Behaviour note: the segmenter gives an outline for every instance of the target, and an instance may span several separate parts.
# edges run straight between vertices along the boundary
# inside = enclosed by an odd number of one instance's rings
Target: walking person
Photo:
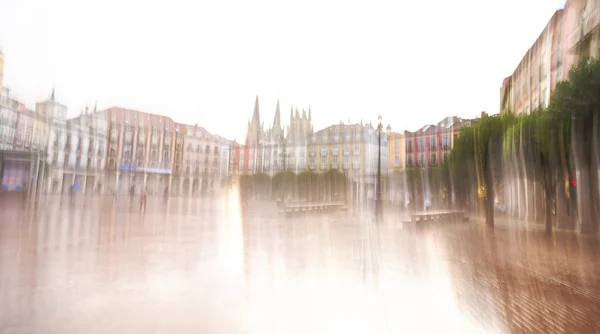
[[[130,207],[133,207],[134,200],[135,194],[135,185],[132,185],[130,188],[129,192],[130,198]]]
[[[169,191],[168,187],[165,187],[165,188],[163,196],[163,202],[166,206],[168,199]]]
[[[70,201],[70,205],[73,206],[74,204],[74,198],[75,188],[75,184],[71,184],[73,185],[71,186],[69,191]]]
[[[145,188],[141,193],[140,200],[140,211],[141,213],[143,209],[144,214],[146,210],[147,196],[147,194]]]

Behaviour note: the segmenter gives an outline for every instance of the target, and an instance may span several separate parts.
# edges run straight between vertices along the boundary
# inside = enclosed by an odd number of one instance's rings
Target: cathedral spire
[[[260,125],[261,123],[260,124],[259,106],[259,99],[257,94],[255,102],[254,110],[252,118],[252,123],[255,124]]]
[[[274,117],[273,128],[272,126],[273,131],[280,132],[282,131],[281,125],[280,114],[280,110],[279,99],[277,102],[275,115]]]
[[[55,88],[53,88],[52,91],[50,98],[50,101],[54,102],[55,100]]]

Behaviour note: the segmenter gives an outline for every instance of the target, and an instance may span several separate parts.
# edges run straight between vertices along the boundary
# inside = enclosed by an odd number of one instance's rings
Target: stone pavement
[[[56,200],[36,212],[7,201],[0,204],[0,333],[418,333],[600,333],[600,270],[597,262],[600,246],[597,238],[562,231],[547,237],[540,226],[523,227],[522,223],[501,220],[493,231],[480,222],[452,223],[402,224],[403,216],[387,212],[384,221],[375,221],[371,212],[358,210],[331,214],[311,214],[292,217],[278,216],[272,202],[254,202],[242,208],[234,193],[228,198],[195,200],[173,199],[165,207],[158,198],[149,198],[147,213],[141,215],[138,202],[131,208],[127,198],[97,198],[78,202],[74,207]]]

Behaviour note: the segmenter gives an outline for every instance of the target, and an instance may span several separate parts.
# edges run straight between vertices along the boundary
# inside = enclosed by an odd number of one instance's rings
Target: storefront
[[[0,180],[1,184],[0,193],[8,193],[21,194],[33,198],[38,187],[38,181],[42,179],[37,176],[43,171],[39,170],[41,166],[39,153],[10,151],[0,151]]]

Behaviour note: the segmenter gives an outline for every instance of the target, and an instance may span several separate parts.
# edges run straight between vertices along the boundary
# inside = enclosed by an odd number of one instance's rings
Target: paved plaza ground
[[[272,202],[251,202],[243,208],[234,193],[219,199],[173,199],[165,206],[159,198],[150,198],[146,213],[140,214],[138,198],[132,207],[127,197],[79,198],[74,207],[57,196],[36,211],[5,199],[0,206],[0,333],[393,333],[600,333],[600,244],[597,238],[568,232],[545,235],[540,225],[525,227],[523,222],[500,220],[494,230],[475,219],[468,222],[402,223],[405,217],[389,209],[378,222],[368,209],[285,217],[278,215]]]

